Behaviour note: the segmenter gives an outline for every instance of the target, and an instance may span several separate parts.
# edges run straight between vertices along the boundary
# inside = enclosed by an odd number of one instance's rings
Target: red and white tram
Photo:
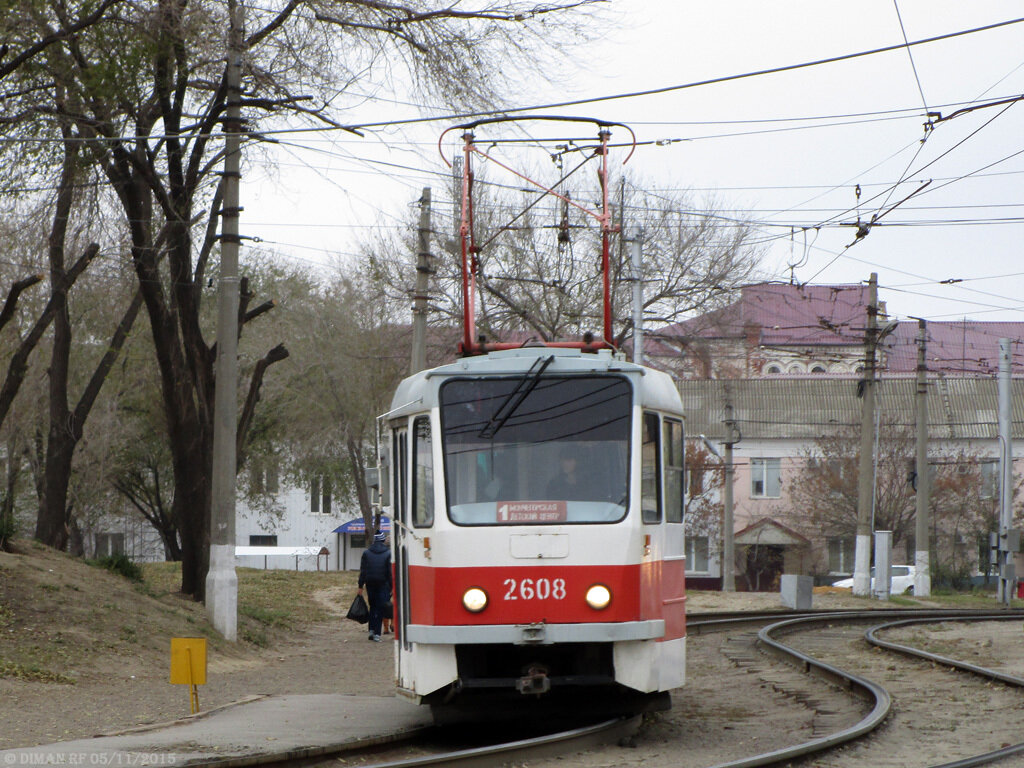
[[[627,362],[608,350],[526,347],[472,357],[409,377],[399,386],[386,420],[390,435],[396,624],[396,672],[399,691],[444,711],[472,710],[485,702],[523,702],[516,692],[561,701],[582,694],[592,704],[595,692],[618,692],[609,700],[665,706],[668,692],[685,681],[685,610],[683,512],[683,416],[678,392],[668,375]]]
[[[608,123],[599,121],[599,143],[593,148],[604,193],[601,213],[604,331],[601,339],[539,345],[485,344],[475,336],[474,299],[478,248],[473,238],[471,161],[481,153],[474,144],[472,128],[509,119],[491,118],[464,125],[462,248],[464,334],[459,361],[412,375],[401,383],[383,420],[387,434],[395,576],[396,674],[399,691],[434,708],[435,718],[521,715],[526,693],[534,714],[602,710],[620,712],[668,706],[668,692],[685,681],[684,417],[677,389],[669,375],[626,361],[613,343],[609,272],[611,221],[607,196]]]

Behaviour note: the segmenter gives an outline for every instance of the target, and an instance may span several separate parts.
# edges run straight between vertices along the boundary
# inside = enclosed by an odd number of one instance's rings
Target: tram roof
[[[673,412],[682,412],[678,392],[671,378],[665,373],[630,362],[609,350],[586,352],[577,349],[536,346],[526,346],[518,349],[497,351],[484,355],[462,358],[452,363],[419,372],[408,377],[400,383],[392,400],[391,409],[385,416],[391,417],[423,412],[436,404],[436,393],[441,380],[462,376],[511,376],[527,374],[538,358],[554,357],[551,365],[545,370],[545,374],[619,373],[644,378],[641,390],[641,403],[646,406]]]

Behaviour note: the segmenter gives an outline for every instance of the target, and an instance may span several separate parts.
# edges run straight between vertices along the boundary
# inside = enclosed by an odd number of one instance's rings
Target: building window
[[[709,568],[709,542],[707,536],[691,536],[686,538],[686,546],[687,572],[708,572]]]
[[[125,550],[124,545],[124,533],[97,533],[95,536],[95,554],[96,558],[107,557],[124,554]]]
[[[778,498],[781,494],[781,462],[779,458],[751,458],[751,498]]]
[[[826,372],[825,366],[819,365],[814,365],[811,369],[810,373],[817,374],[822,374]]]
[[[277,535],[270,535],[263,534],[259,535],[249,535],[249,546],[277,546]]]
[[[832,537],[827,539],[828,555],[828,568],[830,573],[837,574],[847,574],[853,572],[854,562],[855,541],[853,537]]]
[[[330,515],[332,511],[332,490],[331,479],[326,476],[322,478],[321,487],[322,492],[321,497],[321,514],[326,515]]]
[[[783,371],[780,366],[776,364],[772,364],[768,366],[767,371],[768,374],[779,374]]]
[[[999,498],[1000,475],[999,468],[999,463],[995,461],[982,461],[979,466],[980,470],[981,478],[980,498],[988,500]]]
[[[331,515],[332,497],[331,479],[326,476],[314,476],[310,482],[310,512],[314,514],[318,514]]]
[[[367,538],[365,534],[350,534],[349,538],[351,547],[354,549],[359,548],[367,548]]]
[[[691,465],[688,469],[689,474],[688,479],[688,494],[691,498],[699,496],[704,493],[704,468],[698,465]]]
[[[249,468],[251,489],[255,494],[275,494],[279,492],[279,471],[276,459],[269,458],[265,459],[252,461]]]

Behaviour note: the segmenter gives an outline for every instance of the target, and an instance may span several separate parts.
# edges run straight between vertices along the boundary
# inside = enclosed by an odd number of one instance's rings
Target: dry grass
[[[130,657],[160,668],[166,665],[170,637],[206,636],[214,650],[227,657],[245,656],[262,647],[272,647],[289,630],[326,619],[325,605],[315,599],[316,593],[338,587],[355,589],[355,573],[239,570],[239,644],[225,643],[210,625],[204,606],[180,595],[180,563],[157,563],[143,565],[144,581],[136,582],[32,542],[18,541],[15,553],[0,553],[0,678],[65,683],[104,675]]]

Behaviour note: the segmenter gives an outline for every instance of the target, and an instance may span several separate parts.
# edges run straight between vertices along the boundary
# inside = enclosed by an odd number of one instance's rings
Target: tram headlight
[[[473,587],[466,590],[462,598],[463,606],[472,613],[478,613],[484,610],[488,603],[488,598],[487,593],[482,589],[477,587]]]
[[[610,604],[612,595],[609,588],[601,584],[595,584],[588,589],[586,593],[586,601],[589,606],[596,610],[603,610]]]

